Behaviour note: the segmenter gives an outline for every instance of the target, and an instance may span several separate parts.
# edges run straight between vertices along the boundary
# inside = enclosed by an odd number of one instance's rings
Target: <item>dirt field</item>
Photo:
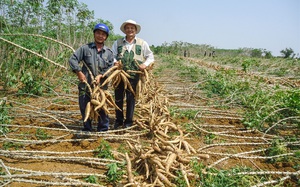
[[[180,151],[183,158],[189,159],[193,158],[204,164],[205,168],[215,168],[221,170],[227,170],[238,167],[246,167],[258,172],[255,176],[262,176],[275,180],[285,180],[284,186],[296,186],[295,172],[297,172],[293,167],[294,163],[284,162],[270,163],[264,154],[275,135],[265,134],[255,130],[246,130],[241,122],[243,109],[235,107],[229,109],[214,105],[214,98],[208,100],[200,90],[195,88],[195,83],[179,77],[174,69],[165,69],[154,76],[152,88],[149,92],[151,96],[138,102],[135,115],[136,123],[132,128],[127,129],[113,130],[103,133],[84,133],[80,131],[82,127],[77,102],[77,89],[75,85],[70,94],[61,94],[39,97],[18,97],[13,92],[7,95],[7,101],[11,106],[9,115],[15,118],[8,124],[2,124],[9,128],[10,132],[1,136],[1,148],[2,186],[20,187],[25,186],[123,186],[129,183],[126,171],[126,152],[131,159],[134,179],[131,183],[147,185],[156,181],[156,185],[160,186],[155,177],[159,173],[153,163],[149,163],[149,172],[148,175],[143,165],[134,164],[140,162],[136,158],[145,151],[149,151],[153,141],[153,133],[158,129],[152,131],[151,123],[168,122],[170,126],[166,132],[164,141],[156,138],[159,143],[175,141],[175,145]],[[112,163],[124,165],[124,173],[117,182],[107,182],[107,165]],[[104,140],[109,142],[115,160],[95,156],[100,152],[95,150],[105,151],[102,145]],[[177,157],[177,161],[171,166],[170,172],[176,176],[176,167],[182,166],[187,173],[191,172],[188,164]],[[180,112],[189,110],[197,111],[191,118],[180,116]],[[161,110],[154,111],[152,104],[148,99],[153,99],[161,101],[156,107]],[[151,152],[152,156],[157,153],[162,160],[170,157],[156,150]],[[172,110],[164,114],[162,109],[167,103]],[[187,174],[191,186],[193,186],[194,174]],[[111,125],[114,125],[114,110],[110,110]],[[87,183],[92,181],[92,175],[98,179],[98,184]],[[162,62],[158,60],[153,68],[160,68]],[[279,133],[300,133],[284,129]],[[190,150],[181,144],[186,142],[191,146]],[[199,67],[210,69],[200,63]],[[165,174],[171,181],[174,177]],[[172,129],[172,123],[179,127]],[[164,137],[160,133],[157,137]],[[131,149],[129,144],[134,145]],[[254,183],[259,183],[257,179]]]

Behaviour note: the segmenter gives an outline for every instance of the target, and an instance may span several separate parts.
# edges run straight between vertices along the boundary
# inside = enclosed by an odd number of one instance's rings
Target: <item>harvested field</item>
[[[82,123],[77,102],[77,87],[73,85],[71,92],[67,94],[58,90],[44,97],[19,96],[13,91],[3,94],[2,102],[6,103],[5,107],[11,120],[10,124],[1,124],[2,129],[9,129],[8,133],[2,133],[0,154],[2,173],[2,186],[142,186],[208,186],[209,178],[228,180],[227,186],[232,179],[232,186],[238,186],[243,183],[247,186],[272,186],[276,184],[284,186],[297,186],[299,182],[299,139],[281,142],[275,146],[285,150],[272,155],[268,154],[274,145],[274,139],[285,140],[287,136],[292,135],[299,136],[299,128],[293,124],[288,124],[284,126],[275,125],[267,131],[263,132],[253,129],[246,129],[242,123],[244,116],[244,109],[228,98],[208,97],[203,90],[198,87],[204,80],[191,81],[187,76],[180,76],[178,70],[166,66],[164,57],[158,57],[156,62],[141,90],[136,107],[135,120],[134,126],[126,129],[112,130],[102,133],[85,133],[81,131]],[[179,60],[213,73],[219,71],[223,67],[209,66],[209,62],[201,61],[197,59],[185,59],[179,58]],[[282,86],[291,85],[299,87],[294,80],[290,82],[286,80],[279,82]],[[114,109],[109,107],[111,130],[114,123]],[[240,74],[241,79],[248,75],[250,80],[252,75]],[[272,81],[266,81],[269,86],[276,84]]]

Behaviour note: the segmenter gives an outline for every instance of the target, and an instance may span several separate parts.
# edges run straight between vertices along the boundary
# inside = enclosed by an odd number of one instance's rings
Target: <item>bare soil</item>
[[[104,139],[108,141],[114,151],[117,162],[125,162],[121,149],[128,149],[126,143],[127,139],[136,143],[138,139],[149,141],[148,137],[136,126],[131,129],[110,130],[104,133],[85,133],[81,131],[82,126],[77,101],[77,90],[75,86],[72,93],[39,97],[32,97],[16,96],[13,92],[7,95],[7,102],[11,105],[10,114],[14,119],[6,126],[10,128],[10,132],[1,136],[1,151],[0,158],[2,162],[2,170],[6,175],[2,179],[2,185],[7,181],[7,186],[13,187],[42,186],[89,186],[84,179],[91,175],[97,175],[100,184],[104,186],[117,186],[117,184],[106,182],[107,164],[112,163],[110,159],[103,159],[95,157],[95,151]],[[273,134],[265,134],[258,131],[245,129],[241,122],[243,109],[235,107],[225,108],[212,104],[215,98],[207,99],[201,90],[195,88],[195,82],[191,82],[180,77],[171,69],[167,69],[155,76],[155,80],[163,87],[162,93],[169,99],[170,107],[176,108],[176,114],[189,109],[198,111],[192,120],[185,117],[173,117],[172,122],[187,129],[185,133],[189,133],[188,142],[200,153],[209,155],[208,159],[199,158],[206,166],[224,170],[239,167],[248,167],[258,171],[296,172],[292,165],[296,163],[282,162],[272,163],[263,158],[265,151],[255,152],[250,151],[268,148],[273,137]],[[296,181],[292,178],[283,183],[287,186],[296,186]],[[283,129],[277,133],[300,133],[293,130]],[[114,123],[114,111],[110,109],[111,127]],[[279,179],[287,175],[273,174],[272,179]],[[120,183],[124,185],[127,181],[125,174]],[[158,61],[154,68],[158,68],[162,62]],[[244,146],[238,143],[245,143]],[[216,134],[210,137],[212,133]]]

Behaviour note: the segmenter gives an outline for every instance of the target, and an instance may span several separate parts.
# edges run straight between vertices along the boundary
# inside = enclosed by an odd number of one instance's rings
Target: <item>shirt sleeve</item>
[[[145,41],[144,40],[143,46],[143,50],[144,54],[143,54],[145,59],[146,59],[144,63],[147,67],[148,66],[153,62],[154,62],[154,55],[149,46],[147,42]]]
[[[82,69],[80,65],[79,66],[79,62],[82,60],[83,56],[83,54],[82,50],[83,51],[82,47],[81,47],[77,49],[70,58],[69,60],[69,64],[72,71],[74,72],[81,71]]]
[[[111,49],[113,53],[114,61],[112,62],[116,62],[117,60],[116,61],[117,57],[117,52],[118,54],[117,47],[117,39],[113,44]]]

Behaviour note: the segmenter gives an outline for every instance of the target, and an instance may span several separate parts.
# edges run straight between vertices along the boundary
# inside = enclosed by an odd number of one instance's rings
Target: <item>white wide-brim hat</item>
[[[137,30],[136,33],[137,34],[140,32],[141,28],[141,26],[134,21],[132,20],[128,20],[126,21],[121,25],[120,29],[123,33],[127,34],[125,32],[125,28],[124,28],[126,24],[131,24],[135,25]]]

